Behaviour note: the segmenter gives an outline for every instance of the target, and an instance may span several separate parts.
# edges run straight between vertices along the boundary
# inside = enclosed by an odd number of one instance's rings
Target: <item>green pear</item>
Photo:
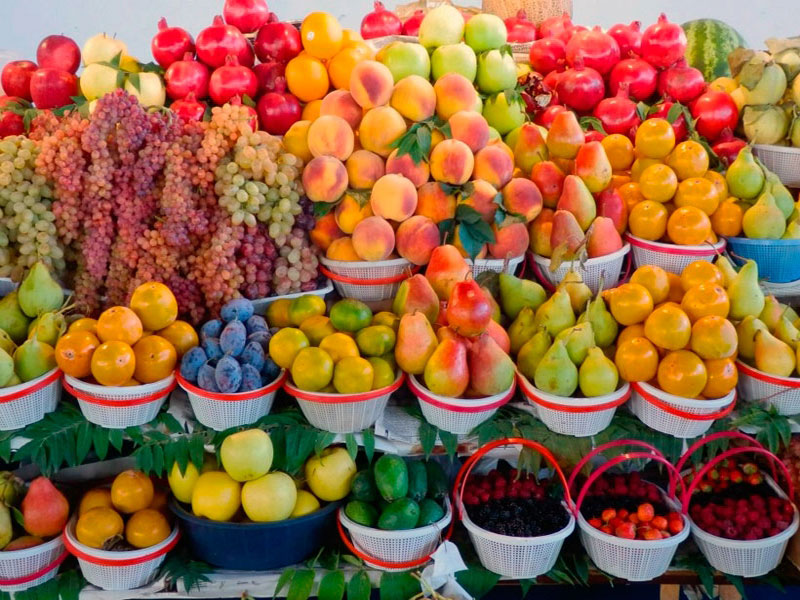
[[[779,321],[774,330],[774,335],[780,340],[792,347],[796,349],[800,340],[800,332],[784,314]]]
[[[597,296],[590,302],[585,311],[581,315],[578,320],[579,323],[586,322],[591,323],[596,345],[601,348],[607,348],[615,342],[618,332],[618,325],[615,319],[607,309],[604,301],[598,291]]]
[[[545,328],[541,327],[533,337],[525,343],[519,351],[517,358],[517,366],[520,372],[530,380],[534,379],[536,368],[543,357],[549,349],[552,343],[552,339]]]
[[[501,273],[498,278],[501,303],[502,308],[507,317],[513,320],[516,319],[520,312],[525,307],[530,307],[534,312],[546,301],[546,293],[543,287],[537,283],[529,280],[522,279],[512,275]]]
[[[758,317],[766,326],[769,331],[774,330],[784,313],[784,309],[781,304],[774,295],[769,295],[765,297],[765,302],[764,307]]]
[[[55,355],[54,348],[48,344],[41,342],[35,337],[26,341],[18,347],[14,355],[14,361],[15,371],[23,382],[27,382],[43,375],[56,367]]]
[[[617,368],[614,362],[607,357],[600,348],[594,347],[588,350],[588,355],[579,370],[579,384],[582,394],[586,397],[594,397],[608,395],[616,390],[619,377]]]
[[[592,299],[592,291],[583,281],[581,274],[571,268],[565,275],[561,282],[557,287],[558,290],[565,290],[570,297],[571,304],[574,312],[578,314],[583,311],[587,303]]]
[[[36,317],[45,312],[58,310],[62,306],[64,299],[64,294],[60,285],[53,279],[47,266],[41,262],[36,262],[23,280],[18,291],[20,308],[29,317]]]
[[[765,303],[765,296],[759,285],[758,278],[758,267],[756,261],[748,260],[728,287],[728,294],[730,301],[730,308],[729,317],[733,320],[743,320],[747,315],[758,316],[763,311]]]
[[[4,350],[0,348],[0,387],[6,386],[14,374],[14,361],[11,355],[10,355]]]
[[[742,199],[752,199],[757,197],[761,193],[765,180],[765,175],[762,169],[755,160],[750,146],[745,146],[739,153],[737,157],[729,167],[726,174],[726,180],[729,190],[731,196]]]
[[[54,312],[46,312],[36,319],[36,324],[29,332],[29,338],[36,336],[38,340],[46,343],[54,347],[58,340],[65,332],[67,328],[66,321],[62,314]]]
[[[793,212],[794,208],[794,199],[791,193],[783,184],[775,173],[766,170],[765,190],[769,190],[774,198],[777,206],[781,211],[785,219],[789,219]]]
[[[572,396],[578,385],[578,369],[570,359],[562,340],[556,340],[542,358],[536,367],[534,375],[535,387],[547,393],[563,397]]]
[[[10,508],[4,503],[0,503],[0,549],[5,548],[12,540],[14,533],[14,527]]]
[[[544,325],[547,329],[551,336],[556,336],[562,331],[574,325],[576,321],[572,308],[569,295],[564,290],[557,290],[550,299],[540,306],[536,313],[536,317],[535,321],[537,326]]]
[[[800,219],[795,218],[795,219],[790,221],[787,225],[786,230],[783,235],[781,239],[800,239]]]
[[[736,277],[737,273],[736,269],[726,256],[720,255],[716,258],[715,264],[722,273],[724,282],[724,287],[727,288],[731,281]]]
[[[512,354],[516,355],[525,343],[533,337],[537,330],[534,322],[535,318],[534,310],[530,307],[524,307],[509,327],[508,332],[510,343],[510,349]]]
[[[758,370],[771,374],[784,377],[788,377],[794,372],[796,365],[796,354],[795,350],[785,343],[777,338],[767,331],[758,331],[755,335],[755,363]]]
[[[22,342],[26,339],[29,319],[21,309],[19,304],[17,291],[13,291],[0,301],[0,329],[3,329],[14,342],[18,344]]]
[[[14,386],[19,385],[23,382],[22,381],[16,373],[14,373],[7,383],[2,387],[6,388]]]
[[[764,191],[759,197],[757,203],[745,211],[742,221],[743,232],[749,239],[779,239],[784,235],[786,228],[786,218],[776,203],[775,197],[768,191]]]
[[[585,322],[573,326],[559,333],[556,338],[564,341],[566,348],[571,360],[578,366],[582,364],[586,358],[589,349],[595,346],[595,341],[591,323]]]
[[[755,356],[755,334],[759,331],[768,331],[766,326],[759,318],[749,315],[736,325],[738,341],[738,356],[751,362]]]
[[[6,351],[9,355],[13,355],[14,351],[16,350],[17,346],[7,333],[4,330],[0,329],[0,348]]]
[[[782,312],[782,316],[785,316],[790,322],[794,323],[800,316],[793,308],[783,303],[781,303]]]

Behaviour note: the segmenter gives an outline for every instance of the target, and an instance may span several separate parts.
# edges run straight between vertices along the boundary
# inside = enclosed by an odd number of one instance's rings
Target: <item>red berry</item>
[[[773,527],[769,529],[767,533],[769,537],[775,536],[779,534],[781,530],[780,531],[777,527]]]
[[[654,508],[652,504],[648,503],[645,503],[638,506],[637,513],[638,518],[640,522],[645,523],[650,522],[654,517]]]
[[[589,525],[599,529],[603,526],[601,519],[597,518],[593,518],[588,520]]]
[[[662,516],[657,516],[652,519],[651,523],[652,527],[657,528],[655,529],[662,530],[667,529],[668,525],[668,522],[666,518]]]
[[[739,469],[735,469],[730,472],[730,481],[733,483],[740,483],[744,480],[744,476],[742,472]]]
[[[635,539],[636,535],[636,529],[634,524],[629,522],[630,523],[624,523],[615,528],[615,534],[619,537],[626,539]]]
[[[758,485],[762,483],[763,481],[763,476],[759,473],[752,473],[754,474],[748,476],[747,478],[747,482],[751,485]]]
[[[669,531],[673,534],[678,534],[683,530],[684,526],[684,522],[682,518],[679,517],[674,519],[670,519],[668,525]]]
[[[617,511],[617,516],[623,520],[627,518],[630,512],[625,509],[619,509],[621,510]]]
[[[779,529],[781,532],[789,527],[789,522],[783,520],[779,520],[775,522],[775,528]]]
[[[662,534],[658,529],[652,528],[647,528],[643,535],[643,539],[648,540],[658,540],[662,539]]]
[[[490,495],[488,492],[482,492],[480,498],[483,503],[485,503],[489,501],[491,496]]]
[[[640,520],[637,513],[630,513],[628,517],[628,521],[636,525],[640,524]]]
[[[601,517],[604,522],[608,522],[618,516],[617,512],[614,508],[610,508],[602,511]],[[621,514],[619,518],[624,518]]]
[[[615,529],[624,523],[625,522],[618,517],[615,517],[613,518],[607,522],[609,526]]]
[[[614,531],[610,526],[606,525],[605,525],[600,528],[600,530],[604,533],[605,533],[609,535],[614,535]]]

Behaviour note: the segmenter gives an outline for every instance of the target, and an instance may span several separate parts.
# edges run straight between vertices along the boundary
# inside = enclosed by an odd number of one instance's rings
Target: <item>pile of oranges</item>
[[[174,370],[177,360],[187,351],[199,343],[197,335],[190,323],[177,320],[178,306],[175,297],[166,285],[156,282],[149,282],[139,286],[132,295],[129,307],[115,306],[104,311],[98,319],[82,318],[72,323],[65,335],[60,338],[55,347],[56,363],[66,375],[81,379],[93,378],[95,382],[105,386],[127,386],[151,383],[168,377]]]
[[[167,505],[167,496],[164,491],[155,488],[151,479],[141,471],[127,470],[117,475],[110,488],[98,487],[91,489],[84,494],[79,505],[75,534],[78,541],[87,546],[99,549],[119,549],[123,539],[130,546],[137,549],[147,548],[163,541],[170,535],[171,527],[166,515]]]
[[[640,266],[632,276],[630,282],[603,293],[617,322],[627,327],[620,332],[617,342],[615,361],[621,377],[630,382],[647,382],[670,394],[684,398],[714,399],[726,396],[737,385],[738,373],[735,362],[737,351],[737,333],[733,324],[727,319],[730,308],[723,272],[714,264],[704,261],[695,261],[687,266],[679,277],[656,266]]]

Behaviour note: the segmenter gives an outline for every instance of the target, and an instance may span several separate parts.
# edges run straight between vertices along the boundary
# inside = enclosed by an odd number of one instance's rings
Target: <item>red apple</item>
[[[78,78],[73,74],[67,71],[50,68],[40,68],[33,75],[31,79],[31,98],[38,109],[49,109],[64,106],[72,103],[72,97],[78,95]]]
[[[11,96],[16,96],[31,101],[30,88],[30,83],[32,75],[38,68],[36,64],[31,61],[24,60],[8,62],[3,69],[0,78],[0,82],[5,93]]]
[[[12,96],[0,96],[0,138],[12,135],[20,135],[24,133],[24,121],[22,116],[10,110],[3,110],[8,104],[15,103],[22,105],[25,101],[21,98]]]
[[[79,48],[75,41],[68,37],[61,35],[50,35],[43,39],[40,43],[37,49],[37,60],[40,67],[56,69],[66,71],[73,74],[77,72],[81,61],[81,53]]]

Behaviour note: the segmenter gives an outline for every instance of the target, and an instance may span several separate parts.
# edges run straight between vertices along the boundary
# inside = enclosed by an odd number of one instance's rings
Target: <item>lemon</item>
[[[173,494],[178,501],[185,503],[190,503],[192,499],[192,494],[200,474],[196,467],[191,462],[187,464],[185,471],[182,475],[177,461],[175,462],[168,475],[168,483]]]
[[[372,320],[372,311],[366,304],[358,300],[349,298],[341,300],[334,304],[330,311],[330,318],[333,325],[338,331],[355,332],[369,325]]]
[[[255,522],[271,522],[285,520],[290,516],[296,504],[297,498],[297,489],[294,481],[288,474],[276,471],[244,484],[241,493],[242,506],[248,518]]]
[[[297,490],[297,497],[295,505],[290,515],[290,518],[295,518],[307,515],[314,512],[320,508],[320,502],[313,494],[306,490]]]
[[[346,497],[350,490],[352,480],[356,473],[356,465],[344,447],[327,448],[319,455],[314,455],[306,461],[304,471],[309,488],[314,495],[321,500],[329,502],[336,501]]]
[[[342,333],[335,333],[324,338],[319,344],[319,348],[325,350],[330,356],[335,364],[345,357],[359,357],[359,352],[358,347],[353,338],[346,334]]]
[[[374,375],[373,378],[372,389],[379,389],[391,385],[395,379],[395,373],[391,364],[382,358],[378,357],[371,357],[367,359],[372,366]]]
[[[336,389],[340,394],[352,394],[366,392],[372,390],[374,375],[373,368],[369,361],[360,357],[345,357],[338,362],[335,369],[333,382]]]
[[[269,345],[269,354],[273,361],[279,366],[285,369],[290,369],[297,354],[303,349],[309,347],[309,341],[305,334],[298,328],[287,327],[282,329],[270,338]]]
[[[241,485],[224,472],[220,471],[210,471],[200,475],[195,485],[192,496],[192,511],[195,516],[207,518],[211,520],[223,522],[231,519],[240,508]]]
[[[277,327],[281,328],[290,326],[289,309],[291,303],[291,299],[279,299],[269,304],[266,311],[266,318],[270,327]]]
[[[272,465],[273,455],[273,447],[270,436],[265,431],[258,429],[251,429],[237,432],[225,438],[220,449],[220,456],[224,470],[236,481],[244,482],[256,479],[266,474]]]
[[[291,367],[291,373],[294,383],[299,389],[309,391],[319,391],[330,383],[333,375],[334,363],[330,355],[323,349],[311,347],[302,349],[297,355]]]
[[[309,317],[323,315],[325,314],[326,308],[324,299],[315,295],[304,295],[291,300],[288,310],[289,320],[292,325],[298,326]]]
[[[321,341],[329,335],[336,333],[335,329],[327,316],[321,315],[314,315],[304,320],[299,326],[300,330],[304,332],[312,346],[318,346]]]
[[[366,356],[380,356],[393,350],[396,342],[396,336],[395,332],[391,327],[384,325],[372,325],[360,330],[356,335],[357,344],[362,354]]]
[[[382,311],[375,314],[372,319],[371,325],[385,325],[392,328],[396,332],[398,331],[400,318],[395,313],[387,311]]]

